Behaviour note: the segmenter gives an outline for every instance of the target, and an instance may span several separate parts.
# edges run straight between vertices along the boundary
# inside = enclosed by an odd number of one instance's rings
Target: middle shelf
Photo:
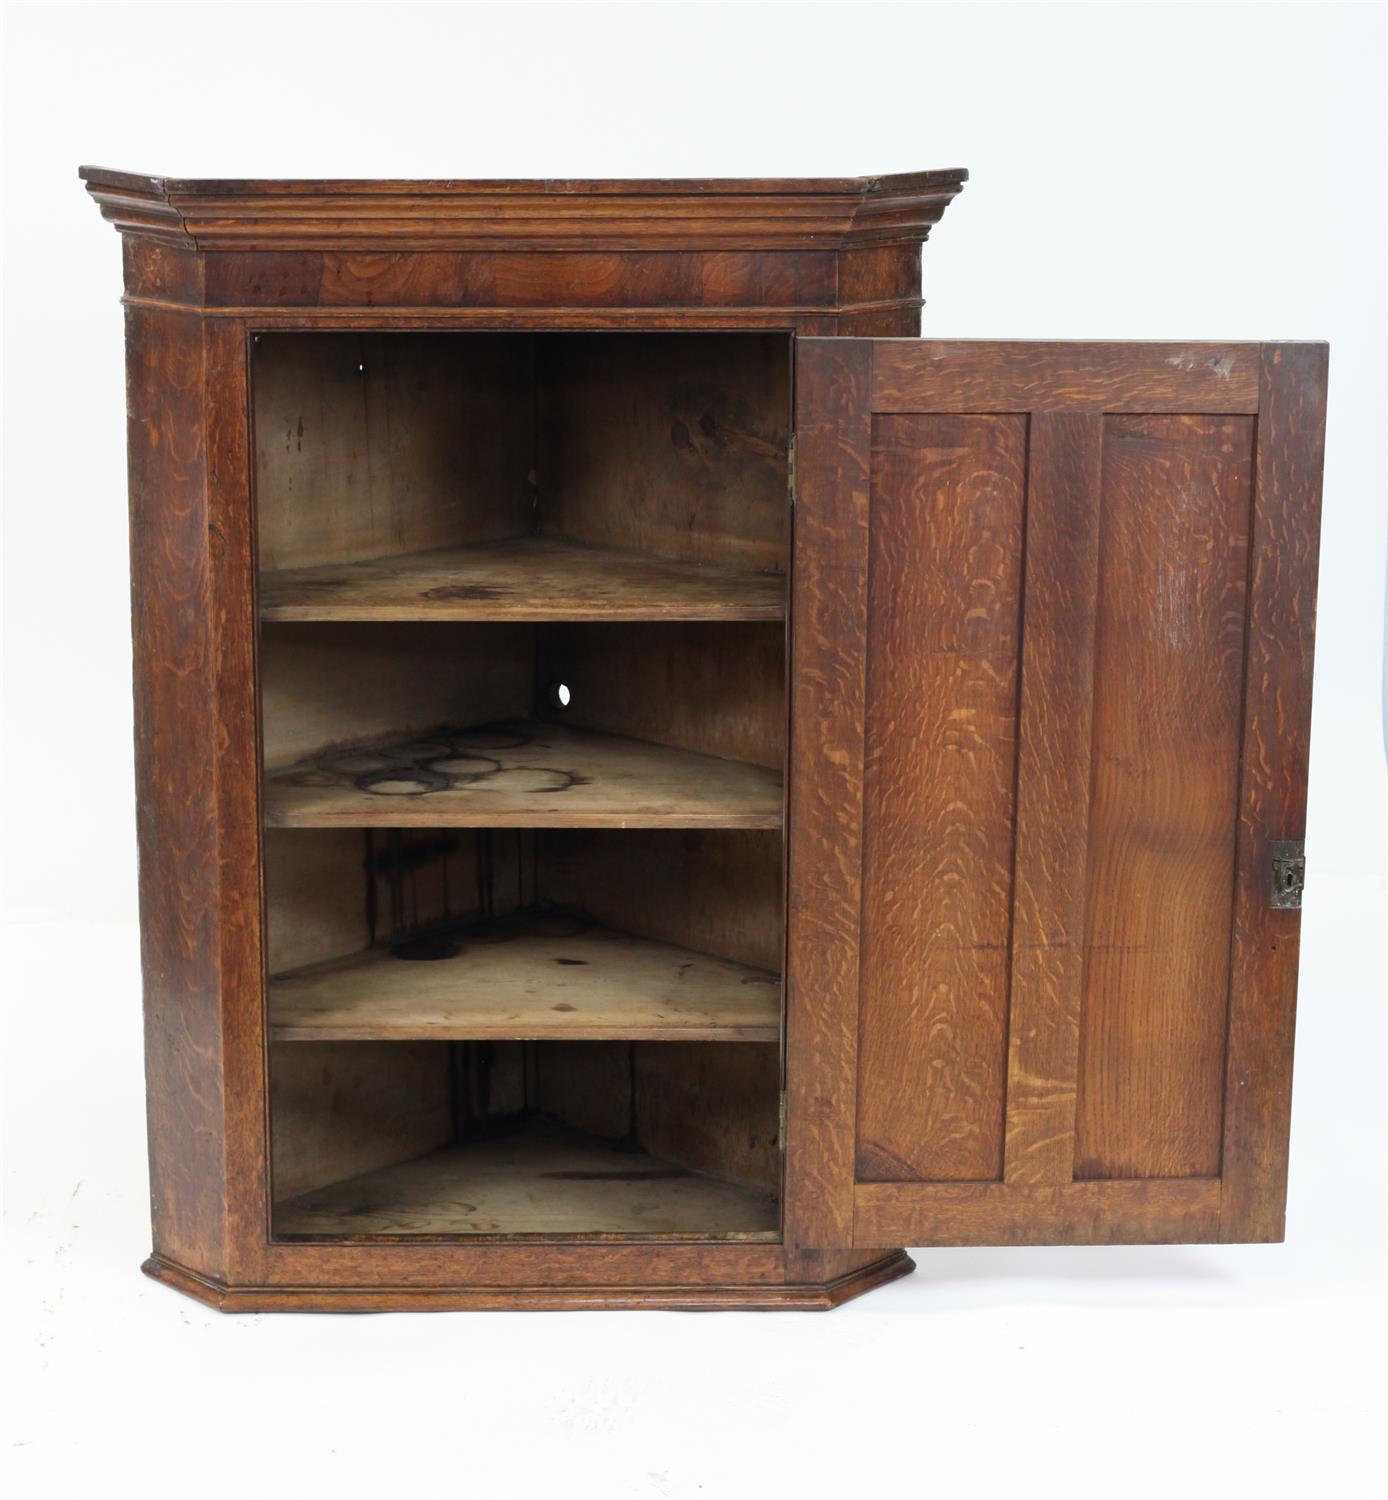
[[[687,751],[625,736],[524,719],[326,752],[265,775],[265,823],[271,827],[743,828],[778,828],[782,825],[783,782],[780,773],[770,768]]]
[[[283,569],[263,574],[260,589],[261,618],[268,621],[729,621],[782,620],[785,616],[786,579],[782,573],[743,566],[690,561],[572,544],[546,537],[530,536],[347,563]]]
[[[499,922],[447,931],[272,977],[269,988],[271,1037],[278,1041],[449,1040],[640,1040],[775,1041],[779,1035],[780,987],[774,972],[615,931],[560,913],[532,912]]]

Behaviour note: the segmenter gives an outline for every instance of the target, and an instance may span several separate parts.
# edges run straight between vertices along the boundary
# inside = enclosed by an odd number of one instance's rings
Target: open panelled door
[[[1274,1240],[1283,1234],[1326,367],[1324,345],[1052,344],[804,338],[797,343],[797,462],[793,597],[788,992],[787,1242],[800,1247]]]

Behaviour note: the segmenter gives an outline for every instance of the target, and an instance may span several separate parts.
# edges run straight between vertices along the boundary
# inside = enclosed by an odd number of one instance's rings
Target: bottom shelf
[[[275,1232],[278,1237],[341,1237],[489,1235],[559,1237],[578,1235],[651,1236],[697,1239],[777,1239],[778,1207],[771,1195],[675,1167],[643,1152],[631,1150],[543,1122],[504,1138],[457,1145],[300,1195],[275,1206]]]

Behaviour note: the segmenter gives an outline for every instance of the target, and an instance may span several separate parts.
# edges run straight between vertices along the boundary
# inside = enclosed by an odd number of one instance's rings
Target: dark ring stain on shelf
[[[561,793],[590,783],[591,778],[571,771],[562,771],[556,768],[544,767],[525,767],[520,769],[543,771],[563,779],[563,784],[551,787],[534,788],[532,793],[537,795]]]
[[[452,778],[418,765],[399,765],[364,773],[355,778],[355,784],[359,790],[379,795],[418,796],[449,789],[453,785]]]
[[[532,734],[508,734],[501,728],[449,733],[383,748],[350,747],[329,751],[289,773],[284,779],[297,786],[333,786],[348,781],[360,791],[380,796],[425,796],[437,792],[482,786],[494,778],[552,778],[552,784],[520,787],[529,795],[557,795],[591,783],[592,778],[568,769],[540,764],[506,763],[480,751],[518,749],[535,742]]]
[[[452,781],[470,783],[495,774],[502,769],[501,763],[488,756],[479,755],[469,751],[450,750],[445,754],[432,757],[425,761],[426,768],[449,777]],[[485,768],[480,770],[464,770],[454,763],[467,761],[477,762]]]

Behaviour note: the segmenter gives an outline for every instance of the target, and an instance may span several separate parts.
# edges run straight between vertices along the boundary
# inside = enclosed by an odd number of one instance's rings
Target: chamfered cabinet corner
[[[142,948],[155,1278],[223,1309],[830,1307],[912,1269],[902,1245],[1149,1243],[1280,1239],[1285,1197],[1326,364],[1324,345],[921,341],[920,245],[967,177],[958,169],[865,179],[547,182],[177,181],[90,168],[82,178],[124,243]]]

